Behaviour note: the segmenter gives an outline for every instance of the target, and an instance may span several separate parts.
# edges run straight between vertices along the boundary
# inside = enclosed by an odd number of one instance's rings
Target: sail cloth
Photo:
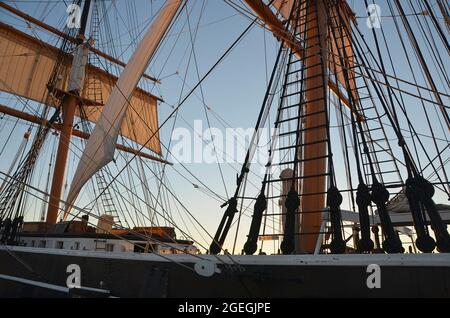
[[[0,23],[0,90],[9,93],[20,96],[41,103],[45,102],[48,90],[47,86],[58,57],[59,49],[1,22]],[[161,150],[158,133],[147,145],[146,143],[158,128],[157,109],[157,98],[137,87],[130,98],[131,107],[129,107],[126,116],[120,127],[121,135],[141,145],[145,145],[147,149],[159,154]],[[117,81],[117,77],[102,70],[92,65],[88,65],[86,71],[86,79],[81,95],[87,100],[94,100],[90,104],[85,106],[84,110],[89,121],[95,123],[99,120],[103,107],[103,102],[108,99],[114,86]],[[61,62],[61,70],[56,88],[62,91],[66,91],[69,84],[69,77],[72,61],[72,55],[65,55]],[[95,98],[91,96],[95,90],[95,96],[102,98]],[[81,117],[77,110],[77,116]]]
[[[130,104],[129,99],[143,74],[150,62],[183,1],[184,0],[167,0],[164,6],[136,49],[113,89],[107,103],[104,107],[100,117],[80,159],[66,200],[67,204],[64,218],[66,218],[78,195],[85,183],[99,170],[113,160],[116,142],[118,138],[120,126],[126,114]]]

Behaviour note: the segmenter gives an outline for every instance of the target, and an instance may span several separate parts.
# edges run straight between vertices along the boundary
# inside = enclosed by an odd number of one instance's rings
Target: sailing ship
[[[385,0],[390,25],[379,24],[380,8],[371,1],[364,0],[369,40],[347,0],[264,0],[224,1],[252,21],[216,62],[175,106],[167,118],[159,122],[157,105],[164,101],[150,92],[149,85],[163,85],[158,78],[147,74],[148,67],[155,59],[175,22],[194,5],[189,0],[165,0],[161,5],[127,63],[96,46],[106,10],[104,0],[75,0],[70,9],[79,19],[77,26],[57,29],[7,3],[0,1],[0,13],[27,22],[30,32],[19,30],[2,18],[0,22],[0,88],[10,105],[0,105],[4,117],[30,124],[8,170],[1,171],[0,206],[0,296],[5,297],[91,296],[96,297],[307,297],[450,296],[450,206],[436,203],[450,197],[450,186],[447,173],[449,159],[449,114],[450,5],[444,0]],[[164,200],[178,191],[167,186],[163,172],[174,165],[165,157],[159,133],[254,25],[260,27],[277,39],[277,52],[251,140],[232,195],[221,199],[224,211],[216,232],[210,234],[187,208],[188,217],[209,239],[208,247],[169,216]],[[37,167],[49,139],[57,140],[51,152],[46,187],[35,186]],[[252,162],[261,144],[263,127],[274,126],[262,175]],[[94,197],[92,208],[81,207],[81,193],[90,186]],[[70,153],[77,154],[76,167],[65,194]],[[139,226],[130,226],[132,217],[125,214],[130,205],[141,218]],[[34,28],[58,38],[57,45],[41,40]],[[144,172],[154,172],[159,188],[151,191]],[[143,186],[140,194],[120,177],[122,173]],[[110,169],[120,155],[123,164],[115,175]],[[249,192],[252,177],[259,177],[254,194]],[[248,209],[252,209],[248,229],[243,221]],[[237,236],[245,237],[240,251],[236,252]],[[391,48],[387,36],[396,40],[399,47]],[[40,202],[41,211],[29,204],[32,200]],[[229,237],[232,229],[236,231],[233,246]],[[80,149],[74,138],[85,141]],[[120,193],[125,188],[131,195]]]

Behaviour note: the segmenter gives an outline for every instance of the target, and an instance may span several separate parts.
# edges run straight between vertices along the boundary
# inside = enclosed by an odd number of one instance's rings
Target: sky
[[[181,107],[176,120],[172,118],[161,130],[161,140],[164,146],[177,144],[171,138],[172,128],[185,129],[192,132],[192,126],[200,120],[206,130],[209,121],[212,127],[225,131],[224,121],[229,127],[246,129],[254,127],[267,87],[268,78],[272,70],[279,44],[269,32],[255,25],[251,30],[207,79],[201,87]],[[244,16],[222,0],[188,1],[187,7],[182,11],[146,72],[161,79],[161,84],[141,83],[148,90],[165,101],[159,105],[159,123],[163,122],[178,103],[189,91],[251,22],[248,16]],[[167,168],[168,182],[183,205],[172,202],[173,218],[206,246],[210,239],[199,227],[205,228],[210,234],[214,233],[224,211],[220,206],[224,202],[204,194],[205,187],[191,177],[194,175],[222,198],[229,197],[235,190],[236,174],[241,164],[220,163],[221,172],[216,163],[189,163],[182,165],[175,161],[174,166]],[[109,35],[104,34],[103,40],[107,38],[114,39],[113,43],[99,41],[95,45],[127,61],[135,45],[135,39],[142,36],[163,1],[137,0],[131,5],[129,0],[112,1],[104,1],[112,28]],[[57,28],[61,28],[66,18],[65,8],[69,1],[5,1]],[[411,72],[401,56],[402,47],[395,34],[395,27],[385,0],[374,2],[380,5],[382,20],[398,77],[411,81]],[[4,158],[0,164],[1,171],[7,171],[16,151],[13,145],[21,143],[21,134],[28,128],[22,121],[14,127],[15,122],[9,118],[0,131],[0,140],[6,140],[13,128],[14,133],[5,150],[0,153],[0,158]],[[372,30],[365,25],[367,12],[363,1],[348,1],[358,16],[357,21],[369,44],[373,45]],[[46,187],[48,167],[45,163],[54,151],[56,142],[50,140],[46,145],[47,150],[41,160],[35,181],[42,188]],[[419,114],[413,124],[419,132],[429,135],[428,126],[421,118],[421,106],[416,99],[404,96],[410,111]],[[0,19],[24,31],[31,32],[25,23],[0,10]],[[237,249],[241,248],[250,223],[248,218],[243,216]],[[258,194],[260,180],[252,174],[248,191],[249,196]],[[195,56],[189,57],[192,51],[191,34],[186,23],[189,15],[191,32],[199,26],[194,47]],[[443,140],[438,146],[443,148],[450,135],[436,127],[436,132]],[[68,163],[68,176],[72,175],[77,163],[73,154]],[[448,54],[438,44],[447,72],[450,67]],[[442,79],[438,84],[440,90],[448,95],[449,88]],[[227,246],[231,250],[236,227],[232,227]],[[448,200],[442,192],[438,192],[435,198],[438,202],[444,203]],[[78,206],[89,202],[92,195],[85,193]],[[35,217],[40,212],[38,204],[29,207]],[[152,191],[157,191],[155,180],[148,171],[149,182],[153,184]],[[345,171],[339,170],[336,178],[345,182]],[[333,139],[337,148],[339,143],[338,134],[334,131]],[[38,30],[30,30],[44,39],[46,35]],[[0,102],[4,103],[10,97],[0,94]],[[342,161],[342,155],[336,154],[335,161]],[[437,113],[433,113],[431,119],[437,123]],[[240,146],[242,156],[238,159],[242,161],[245,147]],[[420,73],[419,65],[414,63],[415,72]],[[425,82],[418,74],[419,82],[426,86]],[[205,103],[210,109],[205,117]],[[255,169],[256,174],[262,176],[261,169]],[[270,119],[272,123],[275,115],[272,111]],[[400,158],[400,153],[397,148],[394,153]],[[446,150],[444,158],[448,158],[450,152]],[[410,8],[405,4],[406,11],[410,13]],[[182,210],[185,206],[191,215]],[[388,64],[388,73],[393,74]],[[116,169],[111,166],[113,176]],[[430,69],[436,70],[431,62]],[[140,188],[138,179],[135,187]],[[424,139],[429,146],[430,139]],[[199,221],[192,221],[192,215]],[[206,132],[202,137],[208,139]],[[426,39],[419,38],[420,43]],[[196,131],[197,138],[200,131]]]

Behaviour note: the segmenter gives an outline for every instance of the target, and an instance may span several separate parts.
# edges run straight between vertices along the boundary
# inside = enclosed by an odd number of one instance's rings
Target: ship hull
[[[71,293],[67,292],[68,266],[72,264],[78,265],[80,269],[81,286],[107,291],[110,296],[121,297],[222,298],[265,297],[277,298],[322,297],[450,297],[450,254],[411,255],[349,255],[335,256],[331,255],[263,256],[222,256],[218,258],[212,256],[166,255],[162,257],[154,254],[137,254],[52,250],[46,249],[11,247],[0,247],[0,297],[70,297]],[[206,263],[214,263],[215,273],[207,278],[204,272],[195,268]],[[372,288],[377,279],[371,269],[370,264],[380,265],[379,288]]]

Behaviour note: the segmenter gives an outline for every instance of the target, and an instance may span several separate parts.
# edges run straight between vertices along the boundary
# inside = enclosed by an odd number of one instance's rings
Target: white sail
[[[113,156],[121,125],[129,105],[129,99],[145,70],[149,64],[166,32],[184,0],[167,0],[164,6],[155,20],[147,32],[122,73],[107,102],[83,153],[73,178],[66,202],[64,219],[66,218],[78,195],[85,183],[99,170],[113,160]]]

